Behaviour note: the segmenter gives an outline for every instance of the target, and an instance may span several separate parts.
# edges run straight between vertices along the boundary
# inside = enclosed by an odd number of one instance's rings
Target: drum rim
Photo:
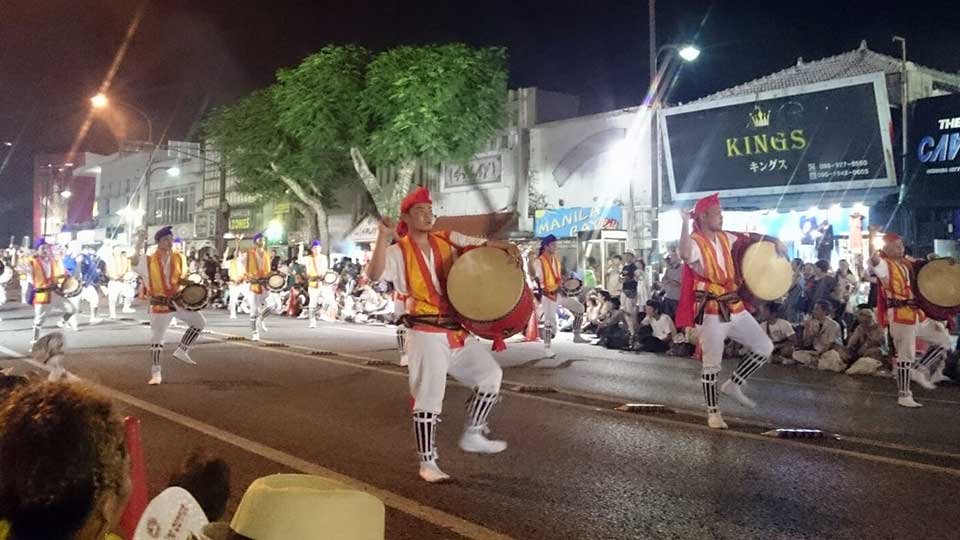
[[[203,285],[195,283],[191,283],[183,287],[178,295],[178,304],[185,309],[192,311],[198,311],[204,308],[208,305],[210,298],[209,289]],[[204,292],[203,301],[198,303],[192,304],[185,301],[183,294],[186,291],[195,288],[201,288]]]
[[[740,271],[739,276],[742,286],[746,288],[751,294],[759,300],[765,302],[775,301],[781,298],[789,292],[792,280],[788,280],[784,292],[779,296],[772,298],[761,296],[752,289],[747,282],[746,272],[744,270],[744,262],[752,250],[757,247],[761,244],[768,244],[776,250],[776,244],[768,240],[760,240],[750,244],[744,251],[740,261],[736,261]],[[790,261],[778,255],[777,259],[786,263],[785,268],[790,268],[790,275],[792,279],[793,270]]]
[[[952,305],[944,305],[933,301],[927,296],[923,294],[921,282],[920,284],[922,274],[929,268],[932,268],[932,264],[950,260],[950,257],[941,257],[927,261],[917,270],[916,289],[919,295],[922,296],[923,300],[938,308],[945,309],[955,309],[960,307],[960,303]]]
[[[486,246],[481,246],[465,252],[458,257],[457,261],[453,264],[447,277],[447,298],[451,307],[457,314],[460,317],[474,323],[493,323],[501,320],[512,312],[521,301],[527,287],[525,279],[521,279],[520,278],[517,297],[510,308],[504,314],[499,317],[488,319],[481,319],[467,316],[456,307],[450,294],[450,279],[456,267],[456,263],[466,257],[473,257],[472,253],[482,250],[491,250],[502,253],[502,250]],[[522,278],[523,276],[523,271],[518,269]]]

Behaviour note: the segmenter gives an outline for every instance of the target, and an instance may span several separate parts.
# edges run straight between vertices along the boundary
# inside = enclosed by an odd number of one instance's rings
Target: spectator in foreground
[[[191,494],[203,510],[210,522],[219,520],[224,514],[230,493],[230,468],[223,459],[210,457],[203,449],[197,449],[190,453],[185,459],[178,472],[171,476],[167,487],[181,487]]]
[[[655,300],[648,300],[644,308],[646,317],[640,322],[640,327],[638,331],[639,341],[637,350],[647,352],[663,353],[669,351],[676,329],[670,316],[661,312],[661,303]]]
[[[53,332],[40,338],[32,349],[33,358],[38,362],[47,365],[50,369],[48,381],[55,382],[67,379],[67,373],[63,365],[64,349],[64,335],[60,332]]]
[[[6,517],[11,525],[10,538],[18,540],[102,540],[107,533],[114,530],[125,507],[132,488],[121,418],[109,400],[78,384],[48,383],[23,387],[13,393],[0,412],[0,491],[3,495]]]
[[[779,317],[782,310],[780,303],[771,302],[763,305],[762,312],[763,320],[760,325],[763,330],[770,338],[774,345],[774,352],[770,363],[781,363],[785,365],[794,364],[793,354],[795,349],[795,332],[792,325],[786,320]]]

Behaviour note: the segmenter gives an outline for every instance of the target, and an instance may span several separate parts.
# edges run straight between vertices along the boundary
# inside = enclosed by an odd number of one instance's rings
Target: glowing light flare
[[[104,93],[98,93],[90,98],[91,104],[94,109],[102,109],[106,108],[109,104],[109,100]]]
[[[282,239],[284,232],[284,228],[282,223],[278,220],[274,219],[269,222],[268,226],[265,231],[265,234],[268,240],[273,241],[279,241]]]
[[[685,45],[678,49],[678,54],[684,61],[689,62],[693,62],[699,57],[701,53],[700,49],[693,45]]]

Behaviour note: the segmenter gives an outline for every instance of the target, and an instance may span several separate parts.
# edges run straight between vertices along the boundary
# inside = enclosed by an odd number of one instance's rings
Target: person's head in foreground
[[[17,540],[100,540],[115,527],[125,507],[132,488],[122,420],[110,401],[82,385],[67,383],[42,383],[21,388],[13,393],[0,411],[0,491],[11,528],[10,538]]]

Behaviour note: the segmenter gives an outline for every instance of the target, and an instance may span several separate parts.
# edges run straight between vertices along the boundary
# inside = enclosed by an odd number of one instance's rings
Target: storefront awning
[[[518,228],[518,219],[516,213],[490,213],[486,214],[459,216],[438,216],[434,225],[434,230],[447,230],[456,231],[471,236],[486,238],[506,238],[510,233]]]

